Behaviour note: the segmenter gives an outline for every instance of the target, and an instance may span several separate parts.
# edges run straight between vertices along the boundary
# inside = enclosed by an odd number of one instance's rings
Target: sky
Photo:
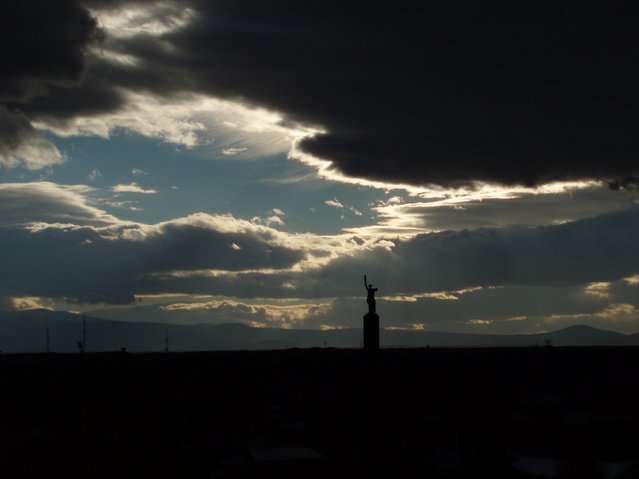
[[[368,1],[148,0],[25,0],[0,7],[0,310],[54,309],[122,320],[171,322],[184,324],[238,322],[257,327],[330,329],[360,326],[366,309],[363,275],[376,287],[381,327],[413,330],[512,334],[545,332],[580,323],[631,334],[639,331],[639,207],[637,203],[639,43],[631,9],[623,3],[507,1],[427,3]]]

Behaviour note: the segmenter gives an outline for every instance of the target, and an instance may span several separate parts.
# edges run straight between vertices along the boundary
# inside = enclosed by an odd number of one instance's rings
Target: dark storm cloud
[[[32,126],[28,119],[21,112],[13,112],[0,105],[0,166],[10,166],[14,161],[14,154],[20,147],[39,137],[38,133]]]
[[[142,292],[172,292],[211,293],[241,297],[307,297],[311,298],[357,296],[363,295],[362,275],[367,274],[370,281],[380,289],[380,295],[418,294],[426,292],[453,291],[471,287],[512,285],[542,287],[584,286],[592,282],[616,281],[639,273],[639,208],[633,207],[624,211],[559,225],[532,228],[514,227],[443,232],[417,236],[409,240],[399,242],[391,249],[377,249],[339,258],[320,268],[302,273],[291,272],[270,274],[252,273],[211,278],[195,275],[188,277],[143,278],[139,284]]]
[[[80,116],[95,116],[100,114],[114,111],[125,104],[120,92],[113,89],[112,85],[108,85],[103,81],[91,77],[79,88],[49,87],[49,94],[38,98],[29,103],[13,104],[32,119],[36,120],[45,119],[48,124],[55,126],[63,125],[67,121]]]
[[[22,112],[9,110],[0,104],[0,167],[13,167],[22,163],[27,169],[39,169],[48,165],[61,163],[65,159],[52,142],[42,137]]]
[[[85,8],[74,0],[58,0],[54,2],[38,0],[22,0],[13,2],[3,2],[0,11],[0,69],[3,73],[0,79],[0,98],[6,100],[24,100],[37,95],[46,94],[48,85],[71,85],[80,83],[84,69],[84,55],[87,47],[98,35],[95,21]]]
[[[564,286],[579,285],[597,281],[614,281],[635,274],[639,269],[639,246],[636,239],[639,234],[639,208],[633,207],[623,211],[558,225],[532,228],[509,227],[505,228],[452,231],[418,236],[399,244],[386,254],[379,253],[369,259],[364,256],[338,260],[323,270],[323,278],[330,280],[349,270],[362,271],[366,268],[369,276],[389,285],[389,293],[457,290],[475,286],[519,285],[530,286]]]
[[[0,131],[2,131],[2,136],[0,136],[0,156],[7,159],[14,150],[22,143],[36,133],[31,125],[24,115],[17,113],[13,113],[0,105]]]
[[[73,0],[48,1],[36,0],[20,0],[0,3],[0,103],[0,136],[0,166],[14,166],[20,162],[33,169],[62,161],[60,154],[51,143],[41,137],[22,110],[33,98],[54,95],[53,86],[66,87],[80,84],[85,68],[85,53],[89,45],[100,36],[95,21],[85,8]]]
[[[9,296],[24,296],[65,297],[72,301],[122,303],[131,302],[137,290],[136,282],[144,275],[169,270],[184,270],[205,268],[231,270],[258,268],[279,268],[292,266],[304,256],[301,251],[271,244],[269,235],[259,231],[229,232],[216,230],[212,225],[189,224],[187,219],[174,223],[164,223],[151,229],[131,224],[98,229],[86,226],[50,226],[32,229],[10,226],[0,228],[0,249],[12,252],[0,258],[0,291]]]
[[[452,185],[478,180],[527,185],[576,178],[618,179],[639,173],[635,87],[639,79],[637,39],[633,16],[626,8],[587,2],[435,2],[428,5],[391,2],[315,2],[237,0],[191,3],[199,14],[191,25],[161,38],[163,44],[148,35],[120,41],[116,48],[142,57],[145,69],[121,69],[112,76],[132,88],[149,88],[162,93],[193,89],[228,98],[241,99],[288,113],[288,120],[323,126],[328,133],[303,142],[303,150],[334,161],[339,169],[349,175],[378,180],[419,184],[431,182]]]
[[[30,117],[61,121],[77,115],[95,115],[122,107],[121,88],[168,96],[194,92],[237,100],[285,112],[287,121],[322,126],[328,133],[303,141],[302,150],[330,160],[346,175],[390,182],[459,185],[474,180],[530,185],[556,180],[591,178],[607,180],[612,186],[630,183],[639,173],[635,88],[639,79],[637,34],[630,7],[592,2],[432,2],[427,5],[408,2],[355,1],[295,2],[288,0],[238,0],[167,2],[84,2],[85,7],[123,12],[127,7],[144,5],[151,16],[168,25],[172,16],[189,7],[196,11],[190,24],[161,35],[145,32],[126,37],[105,37],[101,43],[105,51],[135,56],[138,63],[119,63],[93,54],[83,87],[59,88],[79,84],[85,64],[84,53],[100,32],[87,10],[74,1],[50,2],[30,0],[1,8],[3,48],[0,64],[3,71],[0,94],[15,103],[33,98],[21,106]]]

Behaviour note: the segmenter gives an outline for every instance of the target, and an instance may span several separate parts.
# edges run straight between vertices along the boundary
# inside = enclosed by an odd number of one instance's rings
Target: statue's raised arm
[[[368,290],[368,287],[367,278],[365,274],[364,277],[365,288]]]

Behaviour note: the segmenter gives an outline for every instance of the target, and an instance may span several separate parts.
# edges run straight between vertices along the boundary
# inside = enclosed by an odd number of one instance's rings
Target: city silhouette
[[[6,477],[122,477],[382,477],[386,476],[452,478],[483,477],[632,478],[639,474],[639,389],[634,386],[639,368],[638,346],[583,347],[555,346],[549,337],[540,345],[515,348],[394,348],[379,348],[379,325],[374,288],[365,278],[367,310],[363,320],[363,348],[285,348],[257,351],[169,352],[169,327],[157,331],[155,353],[129,353],[125,346],[111,352],[93,352],[89,345],[99,348],[105,325],[85,317],[72,321],[82,339],[78,341],[78,354],[51,351],[59,323],[47,320],[45,353],[35,354],[0,354],[4,390],[0,402],[4,411],[0,457]]]

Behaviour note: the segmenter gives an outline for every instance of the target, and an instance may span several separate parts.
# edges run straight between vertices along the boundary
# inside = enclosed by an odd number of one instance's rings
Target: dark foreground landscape
[[[22,478],[49,477],[85,478],[120,477],[196,478],[235,477],[488,477],[639,478],[639,347],[535,347],[493,349],[386,349],[371,357],[360,350],[319,349],[270,351],[148,354],[115,353],[0,355],[2,385],[0,425],[0,477]]]

